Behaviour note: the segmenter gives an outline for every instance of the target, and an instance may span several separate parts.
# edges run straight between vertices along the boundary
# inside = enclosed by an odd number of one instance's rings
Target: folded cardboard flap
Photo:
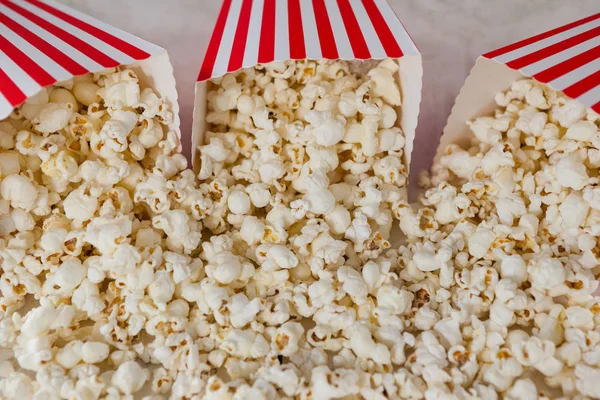
[[[402,93],[402,104],[400,108],[398,124],[403,131],[406,139],[404,154],[404,163],[409,171],[419,113],[421,99],[423,71],[422,64],[422,59],[420,54],[412,56],[405,56],[399,60],[399,71],[400,89]]]
[[[438,162],[448,144],[457,144],[462,147],[468,146],[473,135],[466,122],[478,116],[491,114],[496,108],[495,97],[496,93],[507,90],[515,80],[524,77],[521,73],[493,60],[482,57],[479,57],[461,89],[452,109],[438,146],[434,162]]]

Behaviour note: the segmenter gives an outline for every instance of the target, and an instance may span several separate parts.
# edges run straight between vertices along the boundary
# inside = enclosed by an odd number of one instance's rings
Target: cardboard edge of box
[[[206,121],[205,121],[207,105],[207,91],[208,81],[198,81],[195,85],[195,90],[193,116],[191,146],[192,170],[197,174],[200,168],[199,160],[197,156],[199,146],[203,144],[204,140],[204,135],[206,131]]]
[[[471,70],[457,96],[448,118],[438,145],[434,159],[434,163],[438,162],[440,158],[444,153],[444,149],[450,144],[456,144],[464,148],[468,146],[473,135],[466,122],[478,116],[489,115],[496,109],[495,95],[510,88],[511,84],[518,79],[528,77],[519,71],[511,68],[500,62],[480,56]]]
[[[404,133],[406,141],[404,152],[404,162],[408,172],[410,169],[412,152],[414,148],[414,143],[420,110],[420,105],[422,96],[423,80],[423,67],[421,53],[414,55],[405,56],[399,60],[400,69],[399,70],[399,81],[403,99],[400,111],[400,126]]]
[[[411,158],[420,109],[420,105],[423,85],[422,81],[423,77],[422,55],[419,53],[414,55],[406,55],[397,59],[399,64],[398,79],[402,96],[402,104],[397,110],[399,118],[396,126],[400,127],[404,133],[406,141],[403,159],[408,172],[410,166]],[[192,165],[193,171],[197,173],[200,167],[197,155],[197,149],[204,141],[204,136],[206,129],[206,113],[207,101],[206,97],[207,93],[207,81],[198,81],[195,86],[195,95],[192,130]],[[347,61],[369,61],[356,59]]]

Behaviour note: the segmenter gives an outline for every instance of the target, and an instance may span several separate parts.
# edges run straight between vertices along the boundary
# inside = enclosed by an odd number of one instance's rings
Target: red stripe
[[[264,0],[260,39],[260,43],[258,53],[258,63],[267,63],[274,60],[275,30],[275,10],[276,4],[275,0]]]
[[[558,53],[600,35],[600,27],[595,28],[590,30],[569,38],[557,43],[506,63],[509,67],[517,70]]]
[[[231,0],[224,0],[222,7],[217,18],[209,44],[206,51],[205,57],[200,70],[198,78],[198,81],[202,81],[210,78],[211,77],[217,55],[222,38],[227,18],[231,4]]]
[[[335,40],[328,15],[324,0],[313,0],[313,4],[316,23],[322,55],[325,59],[335,59],[339,58]]]
[[[42,87],[48,86],[56,82],[56,80],[36,63],[24,53],[15,46],[3,36],[0,33],[0,48],[5,54]]]
[[[597,103],[591,107],[595,112],[600,113],[600,102]]]
[[[564,94],[572,98],[577,98],[591,89],[596,87],[600,85],[600,71],[596,71],[596,72],[579,81],[563,90]]]
[[[572,71],[596,59],[600,58],[600,46],[596,46],[596,47],[586,51],[545,70],[534,75],[532,77],[543,83],[547,83]]]
[[[70,73],[74,75],[81,75],[89,72],[88,70],[38,36],[11,19],[5,15],[0,13],[0,23],[5,25],[19,36],[28,42],[39,50]]]
[[[106,68],[115,67],[119,65],[120,63],[114,60],[87,43],[73,35],[54,25],[45,20],[40,17],[8,0],[0,0],[0,3],[10,8],[24,17],[28,19],[68,44],[72,46],[101,65]]]
[[[600,18],[600,13],[598,13],[555,29],[531,37],[484,54],[482,55],[487,58],[494,58],[498,56],[526,46],[530,44],[534,43],[576,27],[597,19]]]
[[[367,59],[371,58],[371,55],[357,20],[351,7],[348,0],[338,0],[338,4],[340,12],[355,58],[362,59]]]
[[[388,26],[379,9],[373,0],[362,0],[363,4],[371,22],[381,43],[383,46],[387,56],[391,58],[401,58],[404,54],[399,45],[395,39],[393,34]]]
[[[38,0],[25,0],[30,3],[63,20],[76,27],[92,35],[111,46],[137,60],[142,60],[150,57],[150,54],[123,40],[88,23],[78,19],[66,13]]]
[[[243,0],[237,27],[232,47],[231,54],[228,66],[228,72],[236,71],[242,67],[245,51],[251,12],[252,0]]]
[[[306,51],[304,37],[300,4],[300,0],[288,0],[288,22],[289,34],[290,54],[290,58],[295,60],[306,59]]]
[[[19,105],[25,101],[27,97],[6,74],[0,67],[0,91],[8,101],[13,107]]]

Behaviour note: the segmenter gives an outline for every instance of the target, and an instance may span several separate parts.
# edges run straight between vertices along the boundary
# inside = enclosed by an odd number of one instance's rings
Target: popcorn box
[[[453,143],[463,146],[467,146],[472,135],[465,122],[477,116],[489,114],[495,109],[494,97],[496,93],[507,90],[514,81],[524,77],[530,77],[553,88],[571,98],[579,101],[596,112],[600,112],[600,13],[596,14],[484,54],[479,57],[459,93],[445,127],[437,150],[436,161],[441,156],[446,146]]]
[[[397,125],[403,130],[406,138],[404,157],[405,167],[409,166],[418,116],[422,85],[422,60],[418,48],[386,0],[224,0],[213,31],[197,81],[192,134],[192,162],[196,173],[199,167],[199,161],[196,152],[197,146],[203,143],[205,128],[207,81],[241,69],[275,61],[300,60],[369,60],[398,59],[400,67],[397,78],[402,92],[402,104]]]
[[[126,65],[135,71],[141,84],[153,88],[172,107],[174,118],[172,129],[180,135],[177,96],[173,69],[166,51],[162,48],[63,5],[52,1],[28,0],[0,0],[0,23],[2,27],[0,31],[0,120],[9,116],[14,109],[36,94],[43,88],[79,75],[97,72],[107,68]]]

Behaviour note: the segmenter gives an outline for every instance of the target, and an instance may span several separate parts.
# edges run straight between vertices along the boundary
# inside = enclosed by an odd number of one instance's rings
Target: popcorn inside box
[[[370,251],[376,256],[389,247],[395,202],[406,200],[407,177],[419,108],[422,72],[421,57],[416,46],[387,3],[364,2],[365,15],[355,14],[350,5],[343,2],[327,8],[318,1],[311,3],[291,2],[287,10],[274,13],[265,2],[264,11],[258,8],[259,2],[226,2],[221,10],[198,78],[193,133],[193,165],[199,179],[211,184],[220,199],[210,209],[205,224],[215,235],[234,228],[254,236],[246,242],[253,247],[262,240],[260,232],[272,237],[271,242],[284,245],[288,240],[286,231],[293,226],[299,231],[308,219],[316,230],[325,229],[352,241],[356,252]],[[340,242],[333,245],[336,249],[329,258],[336,261],[345,251],[346,245]],[[259,224],[244,217],[255,214],[262,216]],[[329,246],[329,238],[321,246]]]
[[[453,109],[431,172],[420,177],[426,191],[417,204],[407,203],[406,182],[419,107],[422,69],[419,52],[388,4],[381,0],[321,1],[224,0],[198,81],[192,144],[194,173],[181,153],[177,101],[172,70],[164,50],[56,3],[0,0],[1,48],[0,110],[8,110],[0,128],[0,397],[11,399],[129,398],[326,399],[347,398],[540,399],[600,397],[600,300],[592,295],[597,288],[600,197],[597,169],[600,162],[596,37],[599,14],[485,55],[474,68]]]

